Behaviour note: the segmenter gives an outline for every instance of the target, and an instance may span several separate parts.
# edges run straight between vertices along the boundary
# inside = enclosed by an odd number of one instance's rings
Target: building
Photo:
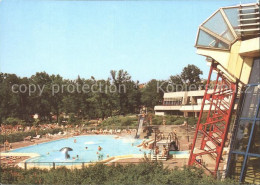
[[[206,90],[199,90],[195,91],[186,91],[176,92],[164,93],[163,101],[162,105],[158,105],[154,107],[155,115],[178,115],[188,117],[195,116],[193,117],[198,117],[201,107],[201,105],[205,91]],[[206,105],[207,108],[209,108],[209,105]],[[208,102],[205,103],[208,104]],[[205,111],[207,111],[206,108]]]
[[[216,71],[216,81],[227,86],[223,88],[215,88],[212,93],[206,90],[203,101],[208,101],[210,107],[209,111],[202,103],[202,110],[199,117],[188,164],[191,165],[197,165],[205,169],[215,175],[219,173],[219,164],[225,162],[223,159],[223,150],[227,143],[227,136],[230,131],[232,144],[228,145],[229,152],[226,164],[223,169],[226,173],[226,177],[231,177],[243,183],[247,183],[260,184],[260,114],[259,110],[260,102],[260,67],[260,26],[259,3],[253,3],[251,4],[242,4],[235,6],[220,8],[207,19],[199,26],[195,47],[197,48],[197,53],[206,57],[206,60],[211,66],[207,83],[208,85],[213,77],[211,72]],[[232,115],[234,111],[235,98],[239,98],[239,105],[237,111],[234,127],[231,127]],[[200,119],[206,109],[208,112],[205,123]],[[210,163],[206,160],[202,163],[203,158],[211,157],[214,162]],[[216,105],[213,109],[211,105]],[[203,137],[198,139],[198,135]],[[227,103],[226,98],[230,99]]]
[[[241,114],[239,114],[233,130],[233,137],[230,149],[227,171],[227,175],[241,182],[256,184],[260,184],[260,108],[259,110],[260,104],[260,58],[254,58],[253,66],[249,81],[249,82],[246,86],[245,91],[241,105]]]

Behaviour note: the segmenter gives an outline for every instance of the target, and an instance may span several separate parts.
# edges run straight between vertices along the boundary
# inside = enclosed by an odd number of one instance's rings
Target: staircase
[[[151,160],[154,161],[158,160],[165,161],[168,159],[168,155],[166,156],[162,156],[161,154],[157,155],[152,154],[151,156]]]

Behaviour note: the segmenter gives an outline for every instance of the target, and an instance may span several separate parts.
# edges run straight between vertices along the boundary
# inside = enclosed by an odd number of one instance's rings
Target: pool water
[[[82,136],[72,137],[67,139],[63,139],[26,147],[21,148],[13,150],[12,152],[23,153],[37,153],[41,155],[38,157],[29,159],[28,162],[89,162],[93,162],[98,161],[98,146],[101,146],[102,148],[103,159],[114,156],[126,155],[131,154],[144,154],[144,152],[148,153],[150,151],[138,148],[137,145],[143,141],[139,139],[135,139],[131,137],[120,137],[116,139],[114,135],[91,135],[89,136]],[[69,151],[70,159],[65,159],[65,153],[58,151],[64,147],[69,147],[73,149],[73,151]],[[76,138],[76,144],[74,141]],[[78,154],[78,160],[76,157]]]

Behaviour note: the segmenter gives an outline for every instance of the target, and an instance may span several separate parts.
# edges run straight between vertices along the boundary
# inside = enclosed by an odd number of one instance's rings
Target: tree
[[[189,64],[186,68],[185,66],[181,74],[181,78],[182,80],[188,88],[187,90],[192,90],[190,89],[197,90],[199,86],[199,85],[201,82],[200,74],[201,76],[203,73],[197,66]]]
[[[36,74],[31,76],[30,80],[30,84],[35,84],[39,87],[33,95],[32,93],[31,99],[34,103],[32,105],[34,109],[34,113],[38,113],[40,115],[40,119],[43,120],[47,120],[51,121],[51,115],[52,99],[51,88],[52,80],[49,75],[45,72],[41,72],[40,73],[36,73]],[[41,87],[42,91],[40,89]]]
[[[171,84],[174,88],[173,91],[175,92],[177,91],[181,91],[185,90],[182,88],[184,88],[184,84],[183,80],[180,75],[173,75],[175,76],[170,76],[170,80]]]
[[[158,81],[154,79],[153,79],[149,81],[142,90],[142,95],[141,100],[142,104],[149,108],[149,109],[153,110],[155,105],[157,105],[162,104],[163,96],[165,91],[165,87],[169,84],[165,81]],[[159,86],[162,85],[162,87],[163,91],[158,89],[158,85]]]
[[[63,84],[63,78],[59,75],[52,75],[50,76],[51,82],[51,95],[50,100],[51,108],[52,112],[56,115],[56,121],[59,122],[59,116],[60,110],[62,106],[62,99],[63,95],[61,91],[61,88]],[[59,89],[54,89],[57,88]]]
[[[12,86],[15,84],[20,84],[20,79],[14,74],[12,74],[0,73],[0,86],[1,84],[0,93],[0,121],[2,121],[9,117],[20,117],[20,98],[18,93],[13,93],[12,90]]]
[[[126,108],[128,100],[127,99],[127,94],[126,83],[130,82],[131,81],[131,77],[128,73],[128,72],[123,70],[119,70],[118,72],[114,70],[111,70],[112,84],[115,85],[116,89],[115,90],[114,95],[116,98],[116,103],[118,107],[118,111],[119,115],[125,115],[127,112]]]

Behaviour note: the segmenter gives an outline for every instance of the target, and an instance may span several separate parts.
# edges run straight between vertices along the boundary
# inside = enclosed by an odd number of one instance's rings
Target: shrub
[[[177,168],[173,169],[164,168],[162,163],[144,162],[136,165],[132,164],[124,165],[107,165],[99,164],[81,169],[70,170],[65,168],[59,168],[55,170],[46,170],[36,169],[24,170],[20,168],[0,168],[1,176],[1,183],[4,184],[236,184],[236,182],[229,179],[223,181],[219,181],[210,176],[205,175],[202,169],[198,169],[194,167],[185,167],[182,169]]]
[[[119,127],[124,126],[137,126],[138,124],[138,117],[134,116],[113,116],[115,117],[108,118],[103,121],[102,121],[101,125],[102,127],[111,126]]]
[[[4,122],[4,124],[9,125],[15,126],[15,125],[23,123],[23,121],[17,118],[11,117],[7,118]]]
[[[10,142],[16,142],[23,141],[25,137],[30,136],[35,137],[36,135],[36,131],[32,131],[28,132],[19,132],[10,134],[5,136],[6,135],[0,135],[0,143],[4,143],[5,140],[8,140]],[[57,128],[53,129],[40,130],[39,129],[38,134],[42,136],[43,135],[48,134],[46,133],[55,134],[63,131],[61,130],[63,129]]]

